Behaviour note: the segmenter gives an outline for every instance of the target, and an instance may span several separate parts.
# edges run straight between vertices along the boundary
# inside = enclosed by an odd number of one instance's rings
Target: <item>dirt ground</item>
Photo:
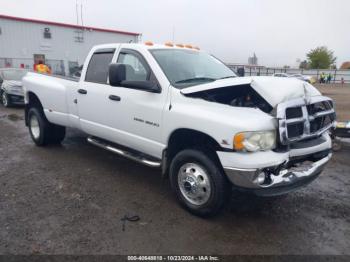
[[[340,121],[346,121],[346,122],[350,121],[350,84],[345,85],[343,86],[340,84],[317,84],[316,86],[320,91],[323,95],[331,97],[335,102],[335,104],[337,115],[337,120]]]
[[[0,107],[0,254],[187,254],[350,254],[350,144],[344,144],[342,150],[336,153],[324,172],[319,178],[307,187],[283,197],[263,198],[235,192],[226,210],[218,217],[205,220],[193,216],[179,207],[170,191],[169,180],[162,180],[160,171],[143,166],[88,144],[83,134],[70,129],[62,146],[42,148],[34,146],[24,125],[22,108],[7,109]],[[325,93],[345,101],[337,104],[347,106],[342,90],[322,88]],[[140,222],[127,222],[123,231],[121,218],[125,215],[139,215]]]

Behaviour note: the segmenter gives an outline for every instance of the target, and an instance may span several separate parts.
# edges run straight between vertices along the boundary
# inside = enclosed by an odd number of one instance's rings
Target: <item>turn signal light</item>
[[[146,41],[144,44],[148,46],[153,46],[153,42],[149,41]]]
[[[239,133],[235,135],[233,141],[234,149],[239,150],[245,149],[244,148],[243,142],[245,138],[245,137],[243,133]]]

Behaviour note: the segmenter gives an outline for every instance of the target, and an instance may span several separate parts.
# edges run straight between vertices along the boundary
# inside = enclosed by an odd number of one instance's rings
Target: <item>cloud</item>
[[[350,35],[347,28],[350,8],[350,1],[344,0],[254,0],[218,0],[214,1],[206,0],[150,0],[144,1],[130,0],[126,1],[106,0],[95,1],[91,0],[78,0],[83,6],[84,21],[86,25],[139,32],[143,33],[143,40],[150,40],[161,43],[172,40],[174,36],[176,42],[187,43],[197,45],[227,62],[246,63],[248,56],[255,52],[259,59],[259,63],[272,66],[295,65],[297,59],[304,59],[306,52],[319,45],[325,45],[334,50],[338,60],[338,64],[346,60],[350,60],[349,46],[350,42]],[[22,0],[10,1],[0,0],[0,13],[18,16],[72,23],[76,23],[75,1],[69,0],[52,1],[32,0]]]

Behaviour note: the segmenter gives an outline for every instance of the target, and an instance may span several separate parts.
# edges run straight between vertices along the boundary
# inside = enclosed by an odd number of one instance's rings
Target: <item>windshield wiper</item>
[[[200,81],[214,81],[218,80],[214,78],[202,77],[195,77],[197,78],[192,78],[181,80],[175,82],[176,84],[185,83]]]
[[[231,75],[233,76],[228,76],[219,78],[218,80],[230,78],[234,78],[237,76]]]

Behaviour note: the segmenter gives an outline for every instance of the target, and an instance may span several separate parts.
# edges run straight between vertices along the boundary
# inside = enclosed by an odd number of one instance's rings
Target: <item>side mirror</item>
[[[124,64],[114,63],[109,65],[109,82],[111,86],[120,86],[121,82],[126,80],[126,65]]]
[[[118,63],[114,63],[109,65],[109,82],[111,86],[120,86],[128,88],[132,88],[146,91],[155,93],[159,93],[162,91],[161,90],[157,84],[151,81],[145,80],[126,80],[126,75],[127,65]]]

